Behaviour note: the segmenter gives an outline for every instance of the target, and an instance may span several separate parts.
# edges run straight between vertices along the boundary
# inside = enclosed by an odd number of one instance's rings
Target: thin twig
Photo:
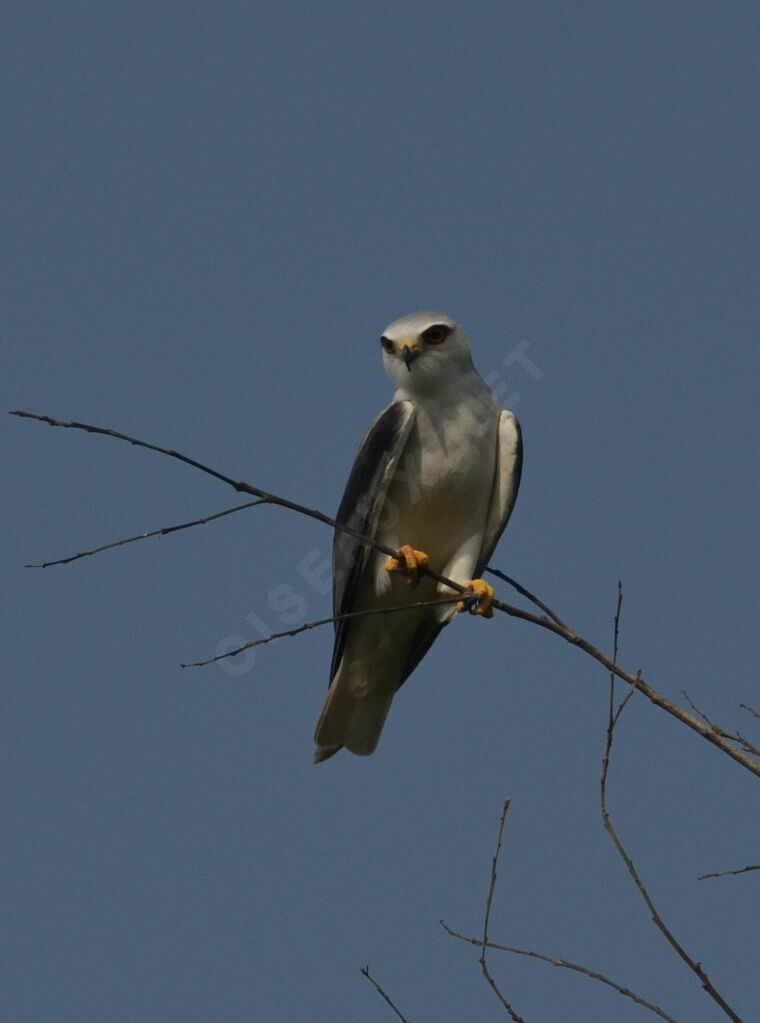
[[[624,670],[592,644],[576,633],[549,611],[540,616],[495,599],[491,607],[508,615],[544,628],[580,649],[606,668],[644,694],[648,700],[687,726],[759,778],[760,764],[689,712],[673,703],[644,681],[640,673],[633,674]],[[266,492],[247,483],[236,481],[213,469],[172,449],[162,448],[115,431],[76,422],[64,422],[49,417],[16,410],[9,414],[46,423],[52,427],[72,428],[115,438],[177,459],[231,486],[237,490],[261,499],[262,503],[271,503],[310,517],[327,525],[355,536],[364,543],[392,557],[397,557],[400,553],[318,511]],[[427,568],[422,571],[436,581],[457,593],[466,593],[466,587]]]
[[[495,891],[497,878],[497,868],[502,845],[502,840],[505,823],[511,800],[507,798],[504,803],[500,820],[496,847],[492,861],[489,889],[485,909],[483,928],[483,934],[480,942],[481,952],[479,960],[484,977],[501,1003],[509,1014],[514,1023],[525,1023],[503,994],[493,978],[488,968],[486,957],[486,950],[489,944],[488,931],[491,909]]]
[[[760,749],[755,746],[740,733],[738,731],[731,733],[726,730],[714,722],[694,703],[685,689],[681,689],[682,694],[694,712],[718,735],[730,741],[739,743],[746,752],[756,755],[760,755]]]
[[[403,1015],[388,995],[370,973],[368,965],[360,969],[361,973],[371,982],[377,991],[392,1009],[399,1019],[406,1023],[410,1023],[407,1017]]]
[[[616,711],[614,707],[616,668],[619,644],[619,633],[623,594],[622,583],[619,579],[616,609],[614,619],[613,648],[613,655],[610,676],[607,739],[602,765],[601,785],[603,794],[609,765],[609,758],[615,724],[635,691],[635,687],[631,686]]]
[[[498,569],[487,565],[486,571],[508,583],[511,586],[521,595],[525,597],[541,610],[561,628],[567,630],[567,626],[557,614],[553,611],[542,601],[510,576]]]
[[[266,503],[261,499],[257,499],[211,515],[185,523],[161,528],[116,541],[105,545],[87,550],[68,557],[42,563],[28,564],[23,567],[30,568],[45,568],[57,565],[65,565],[84,558],[118,547],[156,536],[165,536],[182,530],[214,521],[238,511]]]
[[[656,1015],[670,1023],[679,1023],[675,1019],[659,1007],[648,1001],[625,986],[621,985],[600,973],[578,964],[562,959],[551,957],[537,952],[504,945],[489,940],[487,945],[490,949],[533,958],[552,965],[577,972],[611,987],[619,993],[648,1009]],[[482,939],[464,935],[454,930],[441,919],[440,924],[450,936],[482,948]]]
[[[346,613],[307,623],[293,629],[271,634],[265,637],[250,641],[235,649],[206,660],[180,664],[181,668],[196,667],[203,667],[221,660],[235,656],[245,651],[258,646],[265,645],[286,637],[293,637],[301,633],[339,621],[368,615],[387,614],[416,608],[450,604],[461,600],[457,595],[424,601],[420,601],[400,606],[375,608]]]
[[[713,878],[717,878],[729,876],[734,876],[753,871],[760,870],[760,865],[750,865],[740,869],[709,873],[699,876],[696,880],[701,880]]]
[[[612,824],[606,803],[606,785],[614,730],[627,699],[622,702],[617,712],[613,714],[613,702],[611,696],[605,746],[600,783],[600,806],[603,825],[625,865],[648,909],[652,920],[678,955],[699,979],[704,990],[734,1023],[742,1023],[741,1019],[728,1004],[713,985],[700,963],[691,958],[662,919],[631,858],[628,854]],[[614,661],[617,651],[622,590],[619,583],[618,605],[615,618],[613,671],[611,675],[610,685],[611,693],[614,688]]]
[[[760,712],[759,712],[750,706],[744,703],[740,703],[740,708],[745,710],[756,718],[760,719]]]

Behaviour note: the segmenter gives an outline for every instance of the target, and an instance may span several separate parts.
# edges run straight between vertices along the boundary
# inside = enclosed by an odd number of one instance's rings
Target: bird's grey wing
[[[475,573],[478,578],[482,575],[508,521],[516,500],[521,477],[523,456],[522,435],[518,420],[510,411],[502,410],[499,417],[496,460],[493,489],[479,559],[476,566]]]
[[[372,423],[362,442],[347,483],[335,520],[369,537],[374,537],[389,483],[396,469],[414,420],[414,406],[409,400],[391,403]],[[336,530],[333,547],[333,615],[346,614],[353,609],[357,588],[371,550],[366,544],[352,534],[342,530]],[[331,681],[340,663],[351,619],[335,622],[335,639],[330,677]]]

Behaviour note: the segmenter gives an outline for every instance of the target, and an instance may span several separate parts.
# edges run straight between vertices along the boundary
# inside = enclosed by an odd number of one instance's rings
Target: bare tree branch
[[[562,968],[572,970],[613,988],[622,995],[641,1005],[669,1023],[679,1023],[675,1019],[659,1007],[648,1001],[628,988],[619,984],[602,974],[588,968],[564,959],[555,958],[533,951],[500,944],[489,940],[487,945],[490,949],[528,957]],[[441,919],[440,924],[450,936],[479,947],[482,947],[482,939],[464,935],[454,930]]]
[[[740,703],[739,707],[745,710],[756,718],[760,719],[760,713],[749,705],[742,703]]]
[[[399,1010],[388,995],[370,973],[368,965],[361,969],[361,973],[370,981],[377,991],[388,1004],[399,1019],[404,1023],[411,1023]]]
[[[65,565],[73,562],[105,551],[156,536],[164,536],[199,525],[203,525],[239,511],[266,503],[261,499],[257,499],[208,516],[185,523],[161,528],[109,543],[105,545],[87,550],[68,557],[42,563],[24,565],[28,568],[45,568],[57,565]]]
[[[760,865],[750,865],[740,869],[709,873],[699,876],[696,880],[733,876],[757,870],[760,870]]]
[[[696,706],[685,689],[681,689],[682,694],[690,706],[709,727],[718,735],[733,742],[739,743],[746,752],[756,755],[760,755],[760,749],[747,740],[742,734],[738,732],[730,733],[714,722]]]
[[[351,534],[391,557],[398,556],[399,552],[326,515],[320,511],[269,493],[244,481],[238,481],[212,468],[173,449],[162,447],[127,435],[109,428],[103,428],[74,421],[61,421],[48,416],[34,414],[15,409],[8,414],[45,423],[52,427],[80,430],[124,441],[132,445],[166,455],[192,467],[232,487],[237,491],[249,494],[264,503],[279,506],[317,520],[331,527]],[[465,592],[465,587],[427,568],[423,571],[432,578],[458,592]]]
[[[542,627],[582,650],[618,677],[644,694],[648,700],[680,721],[755,775],[760,778],[760,763],[697,717],[672,702],[644,681],[639,672],[633,674],[624,670],[614,661],[566,625],[556,615],[518,584],[502,574],[503,578],[545,611],[540,616],[498,600],[493,601],[492,607],[511,616]],[[237,481],[173,449],[164,448],[112,430],[72,421],[66,422],[22,411],[16,410],[9,414],[42,422],[54,427],[81,430],[114,438],[174,458],[215,478],[241,492],[248,494],[264,503],[273,504],[310,517],[333,528],[347,532],[390,557],[401,556],[399,552],[341,523],[319,511],[269,493],[243,481]],[[467,588],[458,583],[427,568],[423,572],[455,593],[466,594]]]
[[[181,668],[196,667],[202,667],[221,660],[235,656],[249,649],[262,645],[268,644],[282,638],[293,637],[301,633],[342,620],[378,614],[389,614],[421,607],[450,604],[462,600],[459,595],[424,601],[420,601],[396,607],[373,608],[354,612],[350,612],[307,623],[297,627],[248,642],[239,647],[206,660],[180,664]]]
[[[614,699],[615,667],[618,645],[620,616],[622,600],[622,588],[619,582],[617,607],[614,624],[614,646],[613,661],[610,680],[610,702],[608,723],[600,783],[600,806],[603,825],[649,910],[652,920],[678,955],[699,979],[704,990],[734,1023],[742,1023],[741,1019],[729,1005],[713,985],[700,963],[690,957],[660,916],[648,891],[612,824],[606,803],[606,787],[614,730],[623,709],[632,691],[627,694],[617,711],[613,711]]]

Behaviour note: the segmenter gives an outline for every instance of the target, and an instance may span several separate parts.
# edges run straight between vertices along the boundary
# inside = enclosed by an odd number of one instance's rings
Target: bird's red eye
[[[393,342],[383,335],[380,340],[383,348],[387,353],[394,353],[394,346]]]
[[[443,324],[436,324],[427,329],[421,336],[427,344],[441,344],[448,336],[451,328]]]

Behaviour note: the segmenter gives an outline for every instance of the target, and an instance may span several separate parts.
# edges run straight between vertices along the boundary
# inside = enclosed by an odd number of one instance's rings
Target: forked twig
[[[497,881],[497,868],[502,845],[502,840],[505,823],[511,800],[507,798],[504,803],[500,820],[496,847],[492,861],[490,881],[484,917],[483,934],[480,942],[481,952],[479,959],[483,975],[501,1003],[507,1011],[514,1023],[526,1023],[516,1011],[503,994],[493,978],[488,968],[486,956],[486,950],[489,944],[488,932],[491,909]]]
[[[737,731],[732,733],[726,730],[711,720],[691,699],[686,689],[681,689],[682,694],[694,712],[718,735],[730,741],[739,743],[746,752],[756,755],[760,755],[760,749],[745,738],[742,734]],[[740,703],[741,708],[746,706]]]
[[[259,499],[261,503],[272,504],[305,515],[333,528],[349,533],[391,557],[398,556],[400,552],[371,538],[317,510],[267,492],[244,481],[238,481],[200,462],[173,449],[159,446],[111,429],[73,421],[61,421],[49,416],[13,410],[9,414],[23,418],[35,420],[57,428],[81,430],[85,432],[114,438],[138,447],[171,457],[204,473],[232,487],[237,491]],[[425,567],[420,571],[457,592],[465,593],[465,587]]]
[[[564,959],[555,958],[534,951],[501,944],[488,940],[488,948],[494,950],[532,958],[558,967],[567,969],[581,974],[606,985],[612,988],[622,995],[641,1005],[669,1023],[679,1023],[675,1019],[658,1006],[651,1003],[625,986],[619,984],[602,974],[583,966]],[[481,948],[482,939],[464,935],[454,930],[441,919],[440,924],[450,936]]]
[[[525,597],[541,610],[557,625],[562,629],[569,631],[568,627],[556,613],[537,597],[510,576],[498,569],[488,566],[486,571],[508,583],[511,586],[521,595]]]
[[[486,949],[498,950],[533,958],[580,973],[607,985],[651,1011],[669,1023],[678,1023],[675,1019],[667,1014],[662,1009],[602,974],[566,960],[554,958],[532,951],[508,946],[491,941],[488,935],[491,911],[497,880],[497,868],[502,845],[502,839],[506,816],[510,803],[510,799],[506,799],[500,819],[496,849],[493,857],[489,889],[486,904],[482,937],[477,938],[464,935],[450,927],[444,920],[440,920],[441,927],[451,936],[480,948],[481,952],[479,959],[483,973],[491,987],[514,1020],[520,1019],[513,1008],[506,1000],[490,974],[486,960]]]

